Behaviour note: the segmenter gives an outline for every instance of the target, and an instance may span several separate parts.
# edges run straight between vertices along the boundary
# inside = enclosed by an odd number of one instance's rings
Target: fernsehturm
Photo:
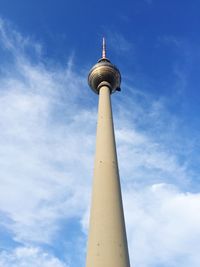
[[[97,126],[96,147],[93,187],[91,207],[88,242],[87,253],[86,267],[130,267],[123,209],[118,166],[113,122],[111,102],[111,94],[120,90],[121,75],[119,71],[106,57],[105,41],[103,38],[103,48],[102,57],[98,62],[90,71],[88,77],[88,82],[92,90],[99,95],[98,118]]]

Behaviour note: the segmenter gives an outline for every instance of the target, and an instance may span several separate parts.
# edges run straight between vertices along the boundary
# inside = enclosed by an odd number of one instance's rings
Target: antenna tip
[[[102,58],[106,58],[106,41],[104,36],[103,39],[103,45],[102,54]]]

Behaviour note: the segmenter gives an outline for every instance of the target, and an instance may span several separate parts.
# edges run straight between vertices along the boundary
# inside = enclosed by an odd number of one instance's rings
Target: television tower
[[[94,174],[90,221],[88,242],[86,267],[130,267],[126,233],[123,210],[118,166],[115,139],[111,103],[110,95],[120,88],[121,76],[119,71],[106,57],[106,47],[105,40],[103,37],[103,46],[102,57],[97,64],[93,66],[88,75],[88,83],[92,90],[99,95],[98,118],[97,126],[96,147]]]

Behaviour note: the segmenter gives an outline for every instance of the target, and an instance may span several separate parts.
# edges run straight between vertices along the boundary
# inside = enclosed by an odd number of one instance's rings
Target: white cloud
[[[200,235],[200,228],[199,230],[200,218],[199,212],[200,206],[200,194],[182,193],[174,185],[160,184],[154,184],[156,185],[146,187],[137,191],[131,188],[124,194],[124,199],[125,205],[127,226],[128,232],[130,253],[132,261],[135,265],[143,267],[144,266],[193,266],[197,267],[200,263],[199,251],[200,247],[199,237]]]
[[[0,253],[0,267],[51,267],[67,267],[67,265],[58,259],[36,247],[18,247],[18,248],[11,252],[11,253],[7,252],[3,251],[5,252]]]
[[[125,179],[129,179],[133,181],[141,184],[145,184],[165,181],[166,182],[174,183],[178,184],[183,187],[189,183],[187,175],[187,171],[186,166],[179,164],[177,157],[169,152],[160,144],[150,137],[146,136],[146,135],[136,131],[130,124],[126,129],[122,129],[116,130],[116,136],[118,141],[118,145],[119,159],[121,170]]]
[[[93,140],[89,127],[89,121],[94,124],[92,112],[80,111],[83,115],[82,117],[76,113],[70,114],[70,108],[75,109],[69,99],[67,105],[72,105],[64,110],[65,120],[66,125],[61,123],[53,118],[56,112],[63,112],[56,109],[57,101],[61,102],[54,91],[51,95],[52,90],[58,91],[56,84],[49,79],[45,77],[45,70],[43,70],[43,75],[38,71],[29,67],[29,74],[24,74],[25,82],[29,81],[34,84],[33,89],[26,85],[21,81],[15,82],[8,78],[0,96],[0,102],[2,110],[0,116],[1,134],[0,132],[1,140],[0,144],[1,150],[1,157],[0,161],[1,169],[1,187],[0,202],[1,210],[10,216],[13,221],[11,227],[14,231],[18,240],[23,240],[48,241],[54,231],[54,221],[63,217],[80,216],[80,212],[83,208],[85,201],[83,192],[86,191],[84,177],[87,181],[86,171],[88,168],[87,162],[91,160],[91,152],[90,145]],[[82,125],[88,124],[81,132],[76,131]],[[39,229],[36,225],[40,225]]]

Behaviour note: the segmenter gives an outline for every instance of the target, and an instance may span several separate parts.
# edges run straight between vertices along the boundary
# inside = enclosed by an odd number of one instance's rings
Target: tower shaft
[[[97,127],[96,148],[95,164],[94,173],[93,188],[91,208],[87,257],[86,267],[130,267],[125,227],[122,201],[120,184],[116,149],[114,132],[110,94],[110,87],[105,83],[99,88],[99,96],[98,119]]]

